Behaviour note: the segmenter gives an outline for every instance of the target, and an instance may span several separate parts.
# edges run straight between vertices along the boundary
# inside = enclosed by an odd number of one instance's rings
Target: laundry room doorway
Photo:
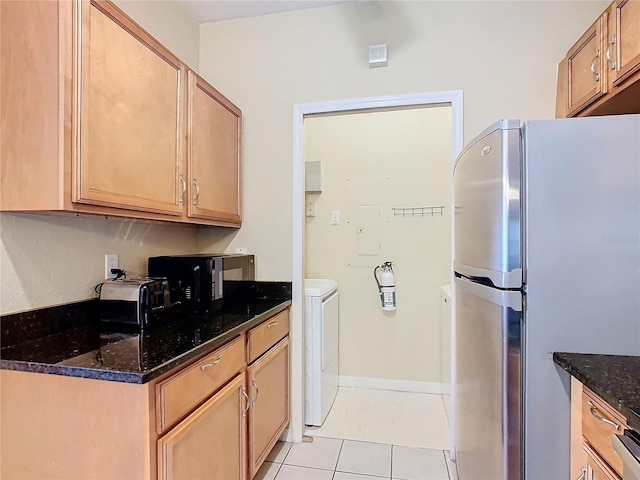
[[[336,280],[340,294],[338,394],[332,411],[339,417],[355,417],[349,411],[357,412],[358,407],[349,407],[350,400],[362,405],[360,397],[367,398],[369,404],[392,405],[403,399],[389,397],[399,393],[409,404],[417,402],[406,394],[445,394],[449,393],[450,362],[450,330],[443,335],[440,313],[441,287],[451,282],[451,176],[454,158],[462,146],[462,92],[444,92],[429,94],[300,105],[294,108],[294,239],[293,277],[292,422],[290,438],[294,440],[305,432],[304,343],[311,333],[304,324],[304,280],[322,278]],[[355,438],[353,432],[336,430],[335,425],[345,425],[344,418],[332,422],[331,411],[322,426],[306,431],[318,436],[337,436],[367,441],[394,443],[395,439],[383,436],[392,424],[399,424],[393,413],[380,410],[362,417],[354,428],[365,436]],[[396,308],[382,310],[373,268],[391,260],[396,280]],[[420,446],[420,420],[416,417],[404,444]]]

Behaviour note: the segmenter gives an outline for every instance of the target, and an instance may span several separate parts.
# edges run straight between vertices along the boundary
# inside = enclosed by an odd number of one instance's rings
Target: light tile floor
[[[455,465],[448,460],[447,451],[386,444],[317,437],[310,443],[294,444],[279,442],[271,453],[256,476],[254,480],[379,480],[383,479],[400,480],[457,480]]]
[[[322,427],[306,429],[305,434],[313,439],[312,443],[293,444],[278,442],[254,480],[379,480],[383,479],[404,480],[458,480],[454,464],[448,460],[449,436],[449,407],[448,396],[351,388],[340,388],[333,406]]]
[[[450,446],[449,415],[448,396],[380,390],[341,387],[327,418],[321,427],[308,427],[304,434],[315,437],[327,437],[442,450],[447,450]]]

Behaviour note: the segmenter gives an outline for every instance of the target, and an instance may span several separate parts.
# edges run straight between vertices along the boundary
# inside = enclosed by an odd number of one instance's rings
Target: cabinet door
[[[189,110],[187,130],[187,159],[189,183],[189,199],[188,216],[216,220],[234,225],[240,225],[240,166],[241,144],[241,111],[200,77],[189,70]]]
[[[621,480],[619,476],[607,465],[597,453],[586,444],[584,446],[586,458],[586,475],[584,480]]]
[[[603,67],[602,40],[602,33],[604,20],[601,16],[594,24],[569,51],[567,57],[568,81],[568,108],[570,117],[587,106],[601,96],[607,91],[606,80],[602,75],[605,71]]]
[[[178,177],[183,147],[180,134],[183,121],[181,84],[185,68],[178,59],[110,3],[93,0],[81,3],[78,18],[80,33],[80,110],[76,125],[79,143],[76,147],[77,160],[74,175],[74,201],[145,211],[180,215],[182,211],[180,200],[182,186]]]
[[[248,367],[248,384],[247,389],[250,393],[251,399],[251,407],[249,411],[249,477],[252,478],[258,470],[283,431],[289,423],[289,347],[288,336]]]
[[[178,479],[190,480],[207,479],[238,479],[242,480],[246,478],[246,418],[245,413],[248,402],[245,395],[245,373],[239,375],[220,391],[158,441],[158,475],[161,480]]]
[[[609,49],[615,49],[615,63],[613,73],[614,77],[613,84],[618,85],[634,73],[640,69],[640,2],[627,0],[616,1],[614,11],[611,13],[615,20],[615,32],[610,32],[609,39]]]

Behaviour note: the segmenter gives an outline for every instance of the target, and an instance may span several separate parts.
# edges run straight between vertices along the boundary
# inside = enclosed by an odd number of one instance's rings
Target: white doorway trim
[[[463,146],[463,91],[450,91],[353,99],[294,105],[293,112],[293,174],[292,185],[293,189],[292,208],[293,219],[292,260],[292,296],[290,337],[291,381],[290,403],[291,409],[290,425],[287,435],[287,441],[301,442],[304,431],[304,227],[304,132],[303,125],[305,115],[339,112],[368,110],[384,108],[396,108],[421,106],[452,105],[452,165]]]

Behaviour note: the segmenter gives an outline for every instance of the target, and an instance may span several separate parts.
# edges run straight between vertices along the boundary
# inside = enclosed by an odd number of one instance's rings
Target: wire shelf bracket
[[[438,216],[444,216],[444,206],[428,206],[426,207],[413,207],[399,208],[393,207],[392,209],[394,217],[415,217]]]

